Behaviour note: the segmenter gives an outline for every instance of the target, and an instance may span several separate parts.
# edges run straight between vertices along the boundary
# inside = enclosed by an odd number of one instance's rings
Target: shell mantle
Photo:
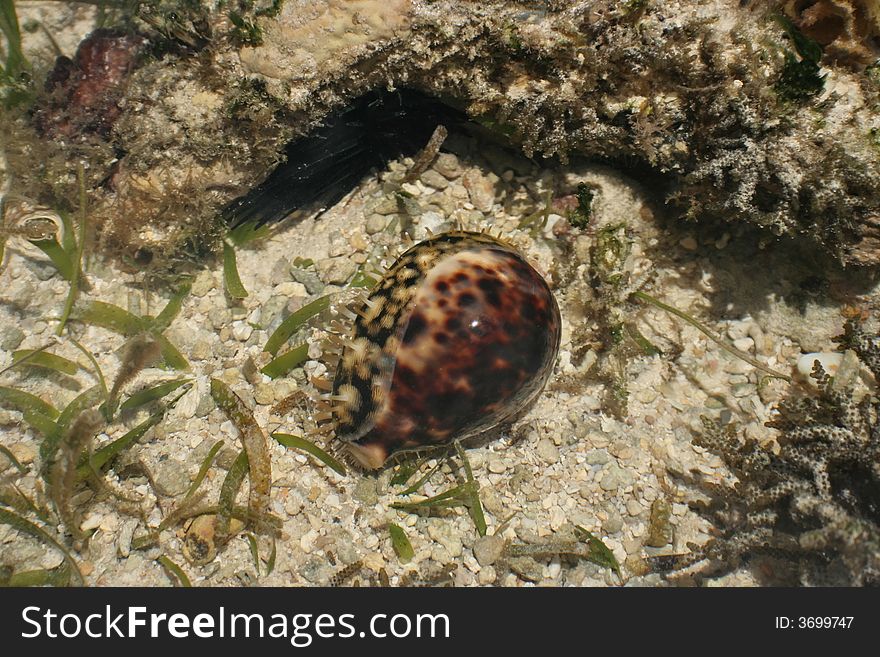
[[[391,454],[446,444],[485,432],[511,418],[538,396],[552,372],[560,342],[561,321],[558,306],[544,278],[510,245],[487,234],[455,231],[428,238],[402,254],[365,300],[354,326],[353,336],[343,351],[333,386],[337,437],[362,466],[373,469],[381,467]]]

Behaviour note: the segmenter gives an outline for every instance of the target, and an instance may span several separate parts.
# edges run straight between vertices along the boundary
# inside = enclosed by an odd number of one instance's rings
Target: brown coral
[[[852,381],[839,372],[835,378],[828,376],[817,362],[813,372],[819,392],[803,397],[794,397],[779,404],[777,416],[768,424],[780,431],[778,452],[760,445],[755,441],[742,438],[733,426],[722,427],[704,417],[705,431],[694,442],[720,455],[738,480],[734,487],[703,482],[697,484],[711,500],[694,504],[716,527],[716,536],[703,546],[690,545],[693,553],[676,558],[656,560],[659,568],[679,569],[708,560],[710,570],[723,571],[736,567],[740,562],[757,555],[780,557],[797,568],[801,584],[876,585],[880,582],[880,401],[870,395],[859,399]],[[880,380],[880,341],[851,319],[838,341],[844,349],[852,349],[875,378]]]
[[[818,42],[824,48],[826,61],[845,65],[860,70],[873,63],[880,57],[880,7],[875,0],[787,0],[783,6],[783,10],[801,32]]]
[[[99,29],[91,33],[79,46],[73,60],[63,56],[58,58],[53,69],[48,75],[45,86],[49,96],[43,104],[34,111],[34,123],[40,133],[48,137],[74,137],[93,132],[105,138],[109,135],[115,121],[122,111],[118,104],[124,92],[127,80],[146,44],[145,38],[115,30]]]

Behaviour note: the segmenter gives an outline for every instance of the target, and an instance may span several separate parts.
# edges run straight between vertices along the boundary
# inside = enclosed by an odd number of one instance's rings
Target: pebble
[[[297,386],[296,382],[289,379],[281,379],[274,382],[274,395],[276,400],[280,401],[286,398],[297,390]]]
[[[600,423],[601,432],[595,432],[590,434],[590,441],[596,448],[606,447],[610,441],[610,437],[618,433],[618,422],[608,417],[603,417]]]
[[[22,325],[26,331],[26,335],[37,335],[41,334],[47,330],[48,326],[47,322],[40,320],[34,321],[32,325],[30,325],[24,321]]]
[[[641,543],[639,539],[635,538],[625,538],[622,543],[625,551],[628,555],[636,555],[640,554],[641,550]]]
[[[216,285],[213,274],[210,270],[203,270],[198,274],[193,282],[190,292],[193,295],[197,297],[202,297],[215,288]]]
[[[447,549],[441,545],[435,545],[430,552],[430,558],[434,561],[438,563],[447,563],[452,559]]]
[[[431,232],[436,233],[441,232],[440,228],[446,221],[444,217],[438,213],[434,212],[425,212],[420,216],[419,226],[426,231],[430,230]]]
[[[540,582],[543,578],[543,566],[530,557],[516,557],[509,559],[509,565],[512,571],[518,575],[523,580],[534,582]]]
[[[340,530],[333,532],[334,538],[336,556],[344,565],[349,565],[358,561],[359,555],[356,547],[350,535],[346,530]]]
[[[87,532],[91,530],[96,529],[100,526],[103,521],[103,516],[95,511],[87,515],[83,520],[80,526],[80,529]]]
[[[757,393],[756,385],[749,383],[740,383],[732,386],[731,393],[735,398],[750,398]]]
[[[483,567],[478,574],[478,582],[482,585],[490,585],[496,582],[497,577],[497,573],[494,567],[490,566],[486,567]]]
[[[467,200],[469,196],[467,189],[460,183],[456,183],[450,187],[448,191],[451,197],[458,202]]]
[[[507,465],[501,456],[496,454],[493,454],[488,457],[487,462],[488,468],[491,473],[498,474],[504,473],[507,469]]]
[[[451,194],[449,189],[432,197],[432,207],[445,216],[450,216],[460,208],[460,205],[456,199]]]
[[[552,509],[550,516],[550,527],[554,532],[560,530],[567,522],[567,518],[565,513],[562,508],[557,506]]]
[[[305,298],[308,294],[304,286],[301,283],[289,282],[283,283],[274,289],[275,294],[268,299],[263,305],[262,310],[262,317],[263,321],[261,327],[269,331],[275,330],[284,318],[284,311],[291,298]],[[295,286],[301,290],[302,294],[283,294],[279,290],[286,285]]]
[[[691,251],[696,251],[698,247],[698,243],[694,238],[689,236],[684,238],[680,240],[679,245],[686,250]]]
[[[58,271],[52,263],[48,262],[39,262],[33,261],[31,264],[31,269],[36,277],[41,281],[46,281],[52,278]]]
[[[559,450],[550,439],[545,437],[539,440],[536,448],[536,452],[538,455],[545,463],[550,464],[556,463],[559,459]]]
[[[347,282],[355,274],[357,267],[353,262],[346,258],[341,257],[322,259],[316,263],[316,268],[322,280],[328,284],[341,285]]]
[[[206,393],[200,396],[199,401],[195,409],[195,417],[205,417],[215,408],[216,404],[213,398],[210,394]]]
[[[319,534],[313,527],[301,536],[299,541],[301,550],[306,553],[311,553],[314,547],[315,540],[319,537]]]
[[[323,291],[325,286],[317,274],[313,271],[296,267],[291,267],[290,272],[293,279],[304,286],[309,295],[315,295],[319,294]]]
[[[585,456],[586,462],[591,465],[603,465],[609,462],[610,458],[611,458],[607,450],[603,449],[592,449]]]
[[[188,353],[192,348],[199,335],[199,326],[191,320],[188,320],[171,327],[164,332],[165,337],[174,345],[184,353]]]
[[[370,243],[367,241],[362,232],[355,232],[350,236],[348,241],[350,246],[357,251],[361,252],[365,251],[370,247]]]
[[[631,499],[627,501],[626,506],[627,511],[630,516],[638,516],[642,512],[643,508],[641,504],[635,499]]]
[[[195,411],[197,407],[199,399],[198,390],[191,386],[188,391],[184,393],[177,403],[174,407],[171,415],[175,420],[174,424],[178,424],[176,421],[178,417],[182,420],[189,420],[195,416]],[[184,421],[183,423],[182,429],[186,428]]]
[[[752,350],[755,344],[753,339],[750,337],[745,337],[734,340],[733,345],[741,351],[748,353]]]
[[[727,329],[727,335],[732,340],[737,340],[748,336],[750,329],[754,324],[750,321],[735,321],[730,323]]]
[[[495,563],[500,557],[505,547],[505,541],[501,536],[489,535],[478,538],[474,543],[473,552],[476,559],[481,566],[488,566]]]
[[[212,309],[208,314],[208,318],[212,326],[216,330],[220,330],[227,327],[232,320],[232,315],[228,308],[221,307]]]
[[[350,250],[349,242],[340,231],[334,231],[330,236],[328,254],[331,258],[346,255]]]
[[[479,469],[484,465],[485,461],[485,454],[480,451],[475,450],[470,453],[469,458],[471,467],[475,471]]]
[[[256,403],[260,405],[269,405],[275,402],[275,398],[274,390],[271,384],[264,383],[259,383],[255,386],[254,395]]]
[[[364,568],[368,569],[374,572],[378,572],[385,566],[385,560],[382,554],[377,552],[373,552],[365,555],[361,560],[363,564]]]
[[[647,405],[653,403],[659,395],[658,391],[653,388],[646,388],[639,391],[635,394],[635,398],[640,402]]]
[[[616,464],[612,464],[605,469],[600,482],[600,488],[605,491],[613,491],[617,490],[621,483],[621,479],[620,474],[621,470]]]
[[[462,168],[456,156],[449,153],[440,153],[434,162],[433,169],[449,180],[455,179],[460,176],[462,172]]]
[[[172,497],[175,497],[184,493],[190,485],[190,478],[186,470],[181,463],[173,459],[167,459],[157,463],[153,468],[152,472],[155,485],[159,493]]]
[[[279,258],[272,267],[269,274],[269,282],[274,286],[282,283],[288,280],[289,276],[289,269],[290,263],[286,257]]]
[[[49,550],[45,552],[40,561],[41,567],[45,569],[50,570],[57,568],[61,565],[64,560],[64,556],[59,550]],[[80,566],[80,572],[84,573],[81,564]]]
[[[25,334],[17,325],[7,324],[0,327],[0,350],[9,351],[13,351],[18,348],[24,339]]]
[[[332,568],[325,558],[312,558],[299,568],[299,574],[305,579],[313,584],[324,583],[332,576],[333,572]]]
[[[376,213],[369,215],[365,223],[365,230],[368,234],[373,235],[379,233],[384,230],[387,224],[387,217],[381,214]]]
[[[494,206],[495,196],[494,185],[490,178],[484,175],[479,170],[471,169],[464,176],[462,182],[467,191],[471,202],[477,210],[486,213],[490,212]]]
[[[309,295],[306,287],[302,283],[293,281],[286,281],[276,286],[274,290],[275,296],[271,297],[263,306],[263,314],[269,316],[273,315],[274,306],[278,304],[278,311],[282,310],[291,297],[303,298]]]
[[[444,547],[452,558],[456,558],[461,555],[463,547],[460,535],[456,528],[446,521],[436,521],[428,525],[428,533],[430,537]]]
[[[435,170],[427,170],[421,176],[421,181],[428,186],[438,190],[442,190],[449,186],[449,182],[445,177]]]
[[[134,573],[142,572],[144,567],[144,558],[139,552],[132,552],[126,560],[124,566],[125,572]]]
[[[480,497],[484,507],[491,513],[498,515],[502,514],[504,512],[505,508],[500,496],[494,487],[485,487],[480,489]]]
[[[405,182],[401,184],[401,189],[404,193],[409,195],[413,197],[417,197],[421,195],[421,188],[413,183]]]
[[[378,493],[377,480],[372,477],[362,477],[356,485],[352,494],[355,499],[366,505],[375,505],[378,501]]]
[[[417,217],[422,214],[423,210],[421,205],[414,198],[406,196],[397,197],[402,208],[402,214],[406,217]]]
[[[634,450],[625,442],[621,441],[615,443],[609,447],[608,452],[619,459],[624,459],[624,460],[632,458],[634,454]]]
[[[117,545],[117,552],[119,556],[125,558],[129,556],[131,548],[131,543],[134,532],[138,525],[138,521],[135,519],[128,519],[123,525],[117,536],[116,547]]]
[[[249,355],[245,360],[241,367],[241,373],[245,380],[253,386],[255,386],[263,380],[263,376],[254,361]]]
[[[213,354],[211,343],[206,339],[198,339],[193,345],[190,353],[190,357],[195,360],[207,360],[211,358]]]
[[[19,442],[11,445],[9,448],[13,455],[21,464],[26,465],[32,462],[36,456],[36,449],[25,443]]]
[[[623,525],[622,517],[618,513],[614,512],[602,523],[602,528],[604,532],[610,535],[618,532],[622,529]]]
[[[238,341],[243,342],[249,339],[253,331],[253,327],[246,322],[237,321],[233,323],[232,332],[233,337]]]
[[[385,216],[397,214],[398,210],[398,202],[396,197],[392,196],[385,196],[371,208],[373,213]]]

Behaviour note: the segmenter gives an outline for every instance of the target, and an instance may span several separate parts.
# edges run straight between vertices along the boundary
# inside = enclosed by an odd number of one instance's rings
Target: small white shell
[[[7,199],[4,216],[0,222],[0,230],[5,229],[18,250],[29,257],[45,259],[46,255],[29,241],[32,239],[48,239],[53,237],[58,241],[62,241],[63,223],[59,214],[50,208],[21,199]]]
[[[826,373],[831,376],[835,376],[843,360],[843,354],[839,352],[815,352],[802,355],[797,362],[797,370],[803,377],[809,380],[813,380],[810,376],[814,366],[814,362],[818,360]]]

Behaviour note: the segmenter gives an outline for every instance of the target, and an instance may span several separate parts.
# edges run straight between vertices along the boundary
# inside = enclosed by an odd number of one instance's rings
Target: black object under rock
[[[280,165],[259,185],[223,209],[223,216],[231,229],[252,221],[255,227],[282,220],[298,209],[320,206],[328,207],[339,201],[357,185],[371,170],[384,168],[390,160],[417,154],[427,143],[438,125],[444,125],[448,130],[472,124],[465,113],[421,92],[408,89],[398,89],[392,92],[380,89],[366,94],[344,109],[328,116],[323,125],[308,135],[292,141],[285,148],[286,161]]]

